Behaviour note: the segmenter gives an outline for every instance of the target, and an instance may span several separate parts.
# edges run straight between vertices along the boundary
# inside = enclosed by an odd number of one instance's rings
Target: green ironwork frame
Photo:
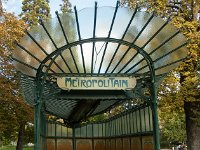
[[[56,49],[49,55],[44,49],[28,31],[27,32],[28,37],[33,41],[46,56],[43,60],[38,59],[35,55],[30,52],[19,43],[17,45],[24,51],[33,58],[37,60],[40,64],[38,68],[36,68],[18,59],[13,57],[13,60],[30,68],[36,71],[36,77],[35,94],[34,106],[35,112],[35,150],[39,150],[40,144],[41,126],[45,130],[45,125],[44,116],[45,114],[43,94],[45,83],[49,77],[54,76],[114,76],[134,76],[138,77],[142,74],[138,74],[137,73],[141,70],[148,67],[149,71],[143,73],[142,75],[147,77],[149,80],[149,85],[150,95],[148,98],[142,95],[147,103],[151,106],[152,111],[153,125],[154,149],[159,150],[160,148],[159,139],[160,141],[159,132],[157,105],[157,81],[159,77],[155,74],[156,70],[175,64],[185,59],[184,57],[180,59],[164,65],[160,67],[156,68],[154,64],[166,56],[183,47],[188,43],[185,42],[178,46],[167,53],[154,60],[150,56],[169,41],[179,34],[179,31],[176,32],[149,53],[147,53],[144,49],[153,38],[168,24],[169,20],[166,21],[149,39],[143,46],[139,47],[135,43],[142,33],[146,28],[153,18],[154,14],[151,15],[140,31],[136,36],[132,42],[125,41],[124,38],[137,12],[136,8],[131,18],[121,39],[112,38],[110,37],[116,16],[119,6],[119,2],[117,2],[107,37],[96,37],[97,8],[97,3],[95,3],[94,14],[94,22],[93,33],[92,38],[84,39],[81,38],[79,21],[77,12],[76,7],[74,7],[76,24],[78,32],[78,41],[73,42],[69,42],[60,18],[57,11],[56,15],[62,31],[65,38],[66,43],[63,47],[58,47],[45,26],[42,20],[40,22],[42,27],[48,36],[48,37]],[[105,47],[103,51],[103,55],[101,58],[100,65],[98,69],[98,73],[94,73],[93,67],[94,63],[94,51],[96,42],[105,42]],[[92,59],[91,64],[90,73],[86,72],[85,62],[83,53],[83,49],[82,45],[87,43],[92,43]],[[106,69],[105,73],[100,73],[104,59],[108,44],[109,43],[114,43],[118,44]],[[84,72],[80,73],[76,62],[72,52],[72,47],[80,45],[81,56]],[[128,46],[128,48],[109,74],[108,71],[119,49],[120,45]],[[61,53],[66,50],[69,50],[76,69],[77,73],[72,72],[67,62]],[[136,52],[128,62],[116,73],[114,73],[115,70],[131,49],[137,50]],[[55,60],[57,57],[61,57],[64,63],[69,70],[69,73],[67,73],[57,64]],[[139,53],[143,58],[127,70],[124,72],[122,72]],[[143,61],[144,61],[148,64],[133,72],[130,71]],[[62,73],[56,73],[51,67],[54,63]],[[73,132],[75,135],[75,126],[73,126]],[[46,64],[47,62],[50,62],[47,67]],[[166,76],[164,74],[160,76]],[[75,146],[72,147],[75,150]]]
[[[36,122],[35,131],[35,141],[36,145],[35,146],[35,150],[38,150],[40,145],[39,146],[40,136],[40,119],[42,102],[41,98],[42,88],[42,83],[41,82],[46,80],[47,73],[44,73],[42,72],[44,65],[47,61],[52,59],[47,70],[48,73],[48,71],[53,62],[53,58],[55,59],[56,57],[52,57],[56,55],[57,56],[64,50],[77,45],[89,42],[100,42],[98,41],[114,42],[122,44],[132,48],[136,49],[138,53],[139,53],[144,57],[147,62],[150,69],[151,85],[151,105],[153,112],[153,127],[155,150],[159,150],[160,149],[159,140],[160,142],[159,133],[158,117],[157,108],[157,101],[156,82],[155,84],[156,78],[155,71],[153,61],[151,58],[144,50],[137,46],[132,43],[129,43],[129,42],[117,39],[109,38],[90,38],[92,39],[87,39],[78,41],[73,43],[71,43],[58,49],[46,57],[41,63],[37,72],[36,79],[38,81],[37,84],[37,92],[35,93],[38,93],[35,108],[35,124]]]

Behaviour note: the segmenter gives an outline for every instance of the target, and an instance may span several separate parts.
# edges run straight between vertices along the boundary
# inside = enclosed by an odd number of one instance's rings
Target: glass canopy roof
[[[38,69],[42,63],[44,66],[42,71],[48,73],[82,73],[80,74],[91,73],[103,74],[110,73],[118,73],[143,74],[149,71],[147,63],[142,53],[139,49],[140,48],[150,56],[156,69],[156,75],[168,72],[178,65],[177,61],[187,56],[185,39],[182,34],[179,33],[176,28],[166,22],[162,19],[146,12],[135,12],[132,10],[125,8],[118,8],[117,13],[114,7],[102,7],[97,10],[96,15],[93,8],[84,9],[76,13],[59,14],[57,18],[50,19],[41,25],[34,28],[23,38],[14,52],[15,65],[17,69],[25,74],[35,77]],[[116,40],[107,40],[102,38],[118,39]],[[134,45],[133,47],[129,47],[128,43]],[[85,39],[90,39],[82,42],[78,42]],[[123,43],[120,41],[126,41]],[[74,43],[69,46],[70,43]]]
[[[60,14],[56,13],[57,17],[44,22],[42,20],[40,25],[27,32],[26,36],[22,38],[20,43],[18,43],[13,55],[14,64],[17,69],[23,73],[22,80],[22,87],[27,101],[34,106],[34,91],[37,80],[44,79],[44,84],[43,97],[45,105],[45,110],[50,113],[73,122],[78,122],[85,117],[97,114],[106,110],[114,106],[123,100],[133,99],[135,91],[141,88],[142,83],[141,78],[145,79],[150,78],[151,71],[155,71],[157,77],[164,75],[174,68],[178,66],[181,61],[187,57],[186,40],[182,34],[168,22],[159,17],[149,13],[116,6],[116,8],[112,7],[104,7],[98,8],[96,4],[94,8],[88,8],[77,12],[75,7],[75,13]],[[64,91],[59,88],[56,83],[56,78],[61,76],[135,76],[138,81],[135,90],[131,91],[112,91],[107,92],[98,91],[94,92],[90,91]],[[78,112],[83,114],[72,116],[77,109],[85,108]],[[151,70],[151,64],[155,70]]]

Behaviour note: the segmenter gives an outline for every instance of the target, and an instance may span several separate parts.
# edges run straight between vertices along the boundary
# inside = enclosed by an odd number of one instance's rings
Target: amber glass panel
[[[53,139],[47,139],[46,141],[47,145],[47,147],[46,145],[47,150],[55,150],[55,140]]]
[[[92,141],[90,140],[77,140],[76,142],[76,146],[77,150],[92,150]]]
[[[130,148],[130,139],[128,138],[123,138],[123,150],[129,150]]]
[[[142,139],[142,144],[143,150],[153,150],[154,149],[153,142],[153,136],[143,136]]]
[[[110,139],[106,139],[106,150],[110,150],[111,144]]]
[[[105,140],[95,140],[94,143],[95,150],[104,150],[105,148]]]
[[[138,137],[133,137],[131,141],[132,141],[132,150],[140,150],[140,138]]]
[[[111,150],[115,150],[115,139],[111,139]]]
[[[64,139],[61,139],[57,140],[57,150],[72,150],[72,140]]]
[[[118,139],[116,139],[116,150],[122,150],[122,139],[120,138]]]

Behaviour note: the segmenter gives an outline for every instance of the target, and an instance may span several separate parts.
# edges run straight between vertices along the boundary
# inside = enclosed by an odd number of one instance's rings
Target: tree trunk
[[[18,138],[16,150],[22,150],[23,148],[23,140],[25,125],[24,124],[20,124],[18,136]]]
[[[200,125],[199,125],[197,120],[200,118],[199,114],[200,110],[200,101],[195,101],[197,102],[184,102],[184,107],[186,119],[186,126],[187,138],[187,142],[188,150],[200,150]]]
[[[2,1],[0,0],[0,17],[3,12],[3,8]]]

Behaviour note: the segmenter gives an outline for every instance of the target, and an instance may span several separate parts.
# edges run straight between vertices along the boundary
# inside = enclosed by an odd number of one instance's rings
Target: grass
[[[0,150],[16,150],[16,146],[2,146],[4,147],[0,147]],[[35,148],[31,147],[28,147],[24,146],[23,150],[33,150]]]

